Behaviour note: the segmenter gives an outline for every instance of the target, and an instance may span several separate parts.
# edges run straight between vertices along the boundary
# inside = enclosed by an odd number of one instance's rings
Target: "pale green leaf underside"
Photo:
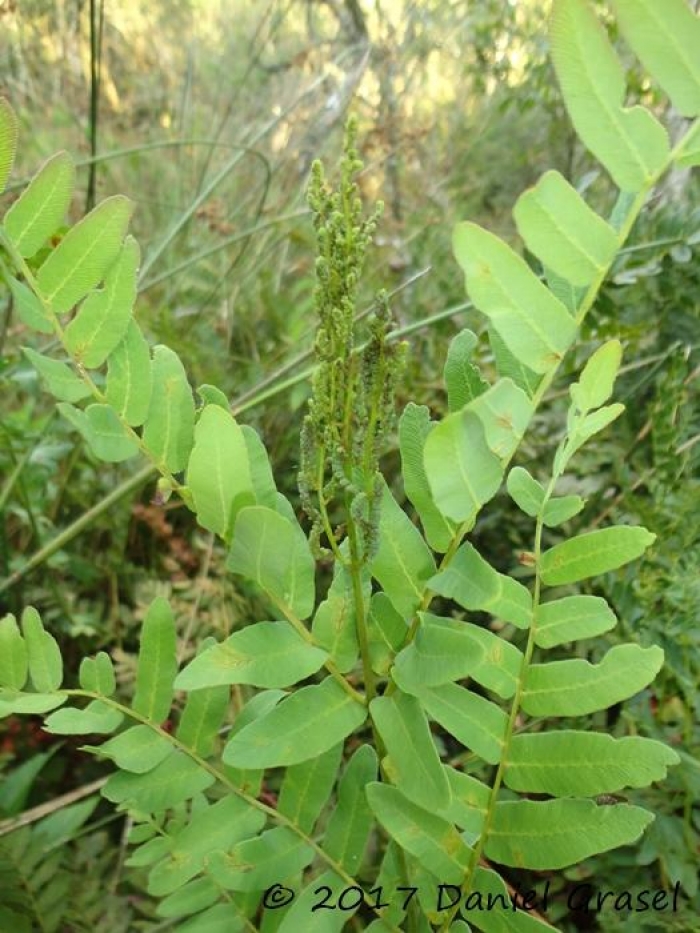
[[[646,68],[669,96],[675,108],[687,118],[700,115],[700,20],[685,0],[610,0],[624,37]]]
[[[602,26],[585,0],[556,0],[553,9],[551,35],[553,61],[567,109],[578,134],[586,146],[607,169],[615,182],[623,191],[636,192],[647,186],[664,167],[669,155],[668,137],[664,129],[649,112],[639,106],[624,109],[625,79],[624,72]]]
[[[121,724],[124,718],[122,713],[100,700],[94,700],[83,709],[69,708],[64,707],[48,716],[43,727],[48,731],[55,734],[78,735],[99,734],[108,734],[115,731]]]
[[[317,756],[351,733],[365,721],[367,710],[347,693],[330,677],[322,683],[301,688],[286,698],[271,710],[242,729],[228,742],[223,753],[223,760],[229,765],[246,769],[276,767],[298,763]]]
[[[21,628],[27,650],[29,673],[34,688],[41,693],[49,693],[60,688],[63,677],[63,663],[59,647],[54,637],[45,630],[38,612],[32,607],[25,607],[21,619]]]
[[[116,691],[116,679],[114,669],[109,655],[102,651],[93,658],[85,657],[81,663],[79,671],[79,678],[80,686],[84,689],[108,697]]]
[[[612,647],[597,665],[582,659],[573,659],[532,665],[527,672],[522,700],[523,710],[532,716],[569,716],[584,715],[607,708],[632,696],[652,682],[663,664],[663,651],[655,646],[643,648],[635,644],[625,644]]]
[[[209,857],[208,866],[213,878],[226,889],[241,891],[261,891],[284,878],[292,877],[311,863],[315,856],[315,851],[288,828],[280,826],[266,831],[258,837],[241,841],[229,852],[215,852]]]
[[[463,745],[490,764],[498,764],[502,756],[504,739],[508,717],[498,706],[475,693],[454,683],[449,683],[422,689],[419,694],[419,698],[430,718],[434,720]]]
[[[103,201],[67,233],[61,242],[45,261],[37,273],[37,283],[39,290],[55,312],[59,314],[67,311],[100,282],[120,251],[132,210],[131,202],[120,194]]]
[[[248,684],[263,688],[290,686],[316,672],[327,658],[327,653],[305,641],[286,621],[273,622],[262,622],[250,625],[235,633],[223,642],[206,649],[190,662],[176,678],[175,688],[181,690],[199,690],[206,687],[233,684]]]
[[[152,728],[146,725],[139,724],[131,727],[125,731],[92,750],[101,756],[110,757],[120,769],[139,774],[148,772],[154,768],[173,752],[173,746],[171,741],[155,732]]]
[[[635,842],[654,818],[653,814],[641,808],[623,804],[612,806],[598,806],[593,801],[572,799],[547,801],[499,801],[496,805],[490,832],[485,845],[486,855],[495,861],[508,866],[538,870],[559,869],[575,864],[593,855]]]
[[[432,555],[420,533],[397,503],[388,487],[384,484],[379,527],[379,547],[370,567],[372,575],[381,585],[384,591],[402,616],[410,617],[421,602],[426,581],[434,574],[436,568]]]
[[[443,553],[447,550],[454,535],[454,525],[444,517],[434,503],[426,475],[423,460],[425,441],[433,426],[431,422],[428,408],[409,402],[399,420],[399,439],[404,487],[407,496],[419,515],[426,539],[433,550]]]
[[[584,508],[585,502],[579,495],[569,495],[568,496],[554,497],[550,498],[545,505],[542,519],[545,526],[552,528],[557,527],[576,515]]]
[[[539,734],[514,736],[509,748],[504,777],[505,786],[523,793],[542,793],[554,796],[588,796],[613,793],[627,787],[643,787],[665,778],[668,767],[680,762],[678,755],[660,742],[636,736],[615,739],[609,735],[562,730]]]
[[[455,827],[444,819],[420,807],[409,800],[396,788],[386,784],[370,783],[366,790],[368,801],[376,817],[392,838],[404,849],[417,859],[421,865],[440,878],[443,883],[461,883],[469,860],[470,850],[461,838]]]
[[[176,735],[178,739],[202,757],[207,757],[212,751],[216,743],[218,732],[228,711],[230,695],[229,687],[223,686],[203,689],[189,694],[179,721]]]
[[[167,347],[160,345],[153,349],[151,400],[143,431],[143,441],[156,459],[170,472],[179,472],[185,468],[193,444],[195,411],[193,395],[183,366],[178,356]]]
[[[390,696],[377,698],[370,705],[370,712],[391,761],[392,782],[411,800],[423,807],[442,809],[448,806],[450,798],[449,786],[419,700],[399,691]]]
[[[576,287],[586,286],[602,275],[611,263],[618,249],[618,241],[614,230],[589,207],[573,187],[557,171],[549,171],[542,176],[535,186],[522,194],[516,203],[513,213],[518,230],[528,249],[548,268]]]
[[[67,403],[59,403],[57,407],[60,412],[79,431],[90,446],[95,456],[107,462],[120,462],[135,456],[139,450],[137,442],[127,431],[110,405],[96,404],[90,405],[83,411]]]
[[[105,395],[108,403],[131,427],[140,426],[146,419],[150,405],[152,383],[151,358],[149,346],[136,322],[132,318],[122,340],[108,358]]]
[[[540,564],[541,581],[546,585],[553,586],[572,583],[616,569],[640,557],[657,537],[642,527],[617,526],[585,533],[556,545],[542,554]]]
[[[567,310],[538,279],[522,258],[496,236],[470,222],[457,224],[453,236],[453,246],[456,257],[466,276],[467,290],[477,308],[488,317],[501,338],[516,358],[536,373],[546,373],[559,362],[576,336],[576,324]]]
[[[214,783],[215,778],[182,752],[175,751],[146,774],[135,774],[124,771],[117,772],[110,777],[103,790],[103,795],[113,803],[124,804],[136,810],[148,813],[157,813],[177,805],[203,791]]]
[[[6,232],[21,256],[28,258],[32,257],[56,230],[63,219],[69,207],[75,180],[75,170],[71,157],[65,152],[59,152],[47,161],[7,212],[3,221]]]
[[[362,745],[353,755],[346,768],[338,785],[337,800],[324,834],[324,850],[352,875],[356,873],[361,864],[370,835],[373,819],[366,797],[365,790],[367,784],[376,780],[378,765],[376,751],[369,745]]]
[[[55,331],[53,324],[48,316],[45,308],[35,294],[23,283],[11,276],[7,276],[6,280],[12,294],[15,310],[20,320],[31,329],[43,334],[51,334]]]
[[[402,690],[418,695],[425,688],[455,681],[469,676],[478,664],[484,652],[483,647],[470,638],[465,624],[446,620],[433,621],[434,617],[428,617],[428,622],[422,622],[413,641],[397,655],[392,671],[392,678]]]
[[[336,562],[334,569],[334,577],[325,599],[317,608],[312,624],[312,635],[317,644],[328,652],[329,656],[343,674],[354,667],[359,652],[351,575],[346,567]],[[371,584],[367,570],[364,574],[365,599],[369,599]]]
[[[503,377],[469,404],[469,410],[474,412],[482,422],[488,447],[505,464],[510,459],[521,442],[533,413],[532,405],[527,394],[508,377]]]
[[[159,724],[167,718],[170,711],[173,694],[173,683],[177,670],[175,624],[171,608],[165,598],[157,597],[150,605],[142,625],[136,679],[136,687],[133,702],[133,709],[151,721]]]
[[[435,426],[426,440],[424,456],[425,470],[435,503],[446,517],[456,522],[473,522],[482,505],[494,496],[501,484],[503,469],[501,461],[488,447],[482,423],[468,407],[458,412],[447,416]]]
[[[540,512],[545,496],[545,491],[541,484],[531,476],[525,468],[517,466],[509,472],[507,480],[507,491],[518,507],[530,517],[536,517]]]
[[[225,540],[229,539],[236,513],[241,507],[255,504],[256,499],[249,468],[247,448],[242,430],[231,414],[218,406],[209,404],[205,407],[196,424],[194,436],[195,440],[187,468],[187,484],[192,494],[199,523],[205,528],[222,536]]]
[[[476,365],[470,360],[478,342],[477,338],[471,330],[463,329],[452,339],[448,348],[443,375],[448,397],[448,407],[450,412],[458,411],[488,388],[488,384],[481,375]]]
[[[227,795],[212,805],[199,809],[192,814],[186,826],[175,834],[171,851],[166,857],[151,869],[148,882],[148,892],[156,896],[162,896],[178,889],[205,868],[209,855],[217,850],[225,851],[243,839],[259,831],[265,823],[265,815],[234,795]]]
[[[529,628],[532,611],[532,600],[528,589],[510,577],[495,571],[470,543],[465,542],[459,549],[447,568],[430,579],[427,584],[433,592],[454,600],[468,610],[487,612],[522,629]]]
[[[16,148],[18,127],[16,114],[5,98],[0,98],[0,192],[4,190],[13,165]]]
[[[79,401],[89,395],[90,391],[86,383],[77,376],[67,364],[47,357],[29,348],[23,348],[23,352],[43,379],[48,389],[54,397],[60,401],[71,402]]]
[[[407,692],[418,696],[424,688],[462,679],[468,676],[504,698],[512,696],[515,690],[523,656],[516,647],[486,629],[469,623],[422,613],[422,623],[413,642],[400,652],[393,669],[393,676],[398,685]]]
[[[110,354],[120,343],[124,337],[131,320],[133,306],[136,298],[138,265],[140,260],[140,250],[133,237],[128,236],[119,255],[105,276],[103,288],[92,291],[82,303],[77,313],[64,330],[65,345],[78,362],[88,368],[96,368],[102,365]]]
[[[26,683],[28,675],[28,658],[27,649],[14,616],[8,614],[0,620],[0,687],[21,692]]]
[[[513,911],[511,896],[503,880],[495,871],[477,866],[475,873],[472,898],[471,902],[478,911],[479,928],[485,933],[552,933],[552,927],[547,923],[543,923],[524,910]],[[494,906],[488,910],[489,902]]]
[[[579,381],[571,386],[570,393],[573,401],[580,412],[587,412],[600,407],[610,398],[620,366],[622,357],[622,347],[619,340],[614,339],[608,341],[597,349],[588,360],[580,376]]]
[[[617,622],[615,615],[605,599],[590,595],[573,595],[542,604],[538,607],[535,641],[538,646],[546,649],[577,640],[595,637],[613,629]]]
[[[450,806],[439,814],[449,821],[476,837],[482,832],[484,820],[488,809],[491,791],[488,786],[470,775],[449,766],[445,765],[444,769],[447,775],[452,795]]]
[[[54,693],[26,693],[6,688],[0,690],[0,718],[17,714],[42,714],[60,706],[69,699],[66,695]]]
[[[343,751],[343,742],[338,742],[316,757],[287,767],[284,776],[278,799],[277,810],[305,832],[311,833],[317,820],[327,803],[338,777]]]
[[[288,607],[299,619],[307,619],[313,610],[315,595],[315,563],[307,541],[300,526],[294,521],[268,508],[260,506],[249,506],[240,510],[236,519],[232,544],[227,561],[227,568],[255,582],[278,604]]]

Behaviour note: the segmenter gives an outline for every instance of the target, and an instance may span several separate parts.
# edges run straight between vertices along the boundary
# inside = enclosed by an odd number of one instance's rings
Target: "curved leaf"
[[[605,734],[561,730],[546,733],[514,735],[510,745],[504,775],[504,783],[513,790],[528,793],[542,793],[554,796],[589,796],[612,793],[627,787],[643,787],[666,777],[668,767],[680,762],[678,755],[660,742],[636,736],[625,737],[617,739]]]
[[[117,736],[103,743],[98,748],[90,749],[100,756],[105,756],[111,758],[121,770],[138,774],[146,773],[154,768],[167,758],[173,751],[173,744],[164,736],[159,735],[150,727],[144,724],[139,724],[129,728]]]
[[[28,258],[34,256],[52,234],[57,230],[69,207],[75,181],[75,170],[72,159],[67,152],[59,152],[46,162],[20,196],[8,210],[3,221],[6,232],[21,256]]]
[[[136,677],[136,687],[132,705],[135,712],[156,723],[161,723],[169,716],[174,689],[173,684],[177,671],[175,622],[171,609],[166,599],[158,596],[150,605],[142,625]]]
[[[25,607],[21,619],[22,632],[27,650],[29,673],[34,688],[41,693],[50,693],[59,689],[63,678],[63,663],[59,647],[54,637],[45,630],[38,612],[32,607]]]
[[[545,585],[552,586],[572,583],[616,569],[640,557],[644,552],[656,540],[656,535],[641,527],[617,526],[585,533],[556,545],[541,554],[540,567],[541,580]]]
[[[485,844],[485,853],[491,859],[507,866],[540,870],[565,868],[593,855],[635,842],[654,818],[653,814],[641,808],[624,804],[607,807],[597,806],[593,801],[572,799],[547,801],[498,801],[495,808],[490,832]]]
[[[618,187],[627,192],[639,192],[663,170],[670,153],[667,135],[664,129],[648,111],[641,107],[622,108],[626,88],[624,71],[602,26],[585,0],[554,0],[551,29],[552,57],[567,109],[578,134],[586,146],[607,169]]]
[[[43,379],[48,389],[54,397],[60,401],[75,402],[80,400],[91,394],[89,388],[85,382],[79,378],[67,364],[47,357],[29,348],[22,348],[23,352]]]
[[[185,468],[193,444],[195,412],[194,399],[184,368],[178,356],[166,346],[160,345],[153,349],[151,401],[143,430],[143,441],[155,458],[171,472],[176,473]]]
[[[527,672],[522,699],[522,709],[533,716],[573,716],[584,715],[607,708],[632,696],[652,682],[663,664],[663,651],[655,645],[646,649],[634,644],[616,645],[606,653],[598,665],[582,659],[575,659],[532,665]]]
[[[149,346],[136,322],[132,319],[129,323],[124,337],[108,358],[105,395],[108,403],[131,427],[140,426],[146,419],[150,406],[152,383],[151,356]]]
[[[384,591],[401,615],[406,618],[410,617],[419,605],[423,595],[424,584],[435,571],[434,559],[421,534],[395,500],[389,488],[384,483],[379,524],[379,546],[376,554],[370,565],[371,574],[381,585]]]
[[[370,806],[376,817],[391,837],[404,849],[417,859],[420,864],[439,878],[442,883],[461,884],[469,861],[471,851],[452,824],[408,800],[397,788],[381,783],[369,783],[366,792]]]
[[[431,591],[452,599],[468,610],[487,612],[522,629],[529,628],[532,612],[532,598],[527,588],[510,577],[495,570],[468,541],[459,548],[448,567],[427,581]]]
[[[399,441],[404,488],[407,497],[416,509],[425,533],[426,539],[433,550],[443,553],[447,550],[455,532],[454,525],[443,516],[435,504],[425,472],[423,457],[425,442],[434,425],[431,423],[428,408],[409,402],[399,420]]]
[[[438,723],[451,735],[467,748],[490,764],[498,764],[501,760],[508,717],[498,706],[470,690],[453,683],[422,689],[419,694],[421,702],[429,716]]]
[[[44,729],[50,733],[70,735],[107,734],[114,732],[122,723],[124,717],[122,713],[100,700],[94,700],[83,709],[65,707],[49,715],[45,720]]]
[[[188,691],[221,685],[236,684],[248,684],[264,688],[290,686],[318,671],[327,658],[327,653],[305,641],[286,621],[273,622],[262,622],[250,625],[233,634],[221,644],[213,645],[196,656],[176,678],[175,688]]]
[[[288,607],[301,619],[307,618],[313,610],[315,595],[315,563],[306,538],[299,525],[288,518],[268,508],[259,505],[242,508],[238,514],[235,525],[232,545],[227,560],[227,568],[254,581],[276,602]]]
[[[623,35],[645,67],[658,82],[670,98],[675,108],[687,118],[700,115],[700,20],[685,0],[663,0],[663,4],[655,0],[610,0]]]
[[[501,461],[488,447],[482,423],[468,407],[449,415],[436,425],[426,439],[424,454],[425,471],[435,503],[444,516],[456,522],[473,523],[482,505],[494,496],[500,487],[504,471]]]
[[[79,431],[90,446],[95,456],[107,462],[121,462],[135,456],[139,451],[138,443],[127,431],[115,412],[109,405],[93,404],[83,411],[67,403],[59,403],[57,407],[61,414]]]
[[[27,647],[18,627],[15,617],[9,614],[0,619],[0,687],[7,688],[11,690],[20,691],[24,688],[27,680],[29,668]]]
[[[519,232],[527,247],[548,268],[576,287],[586,286],[601,276],[615,257],[618,247],[618,241],[614,230],[590,208],[574,188],[557,171],[549,171],[542,176],[535,186],[521,195],[512,211]]]
[[[487,316],[503,341],[516,358],[536,373],[545,373],[559,362],[575,338],[577,330],[575,322],[563,304],[543,285],[521,257],[496,236],[473,223],[464,222],[456,225],[453,236],[453,247],[455,255],[466,276],[467,291],[478,309]]]
[[[135,300],[140,250],[133,237],[128,236],[119,255],[105,276],[103,288],[92,291],[83,302],[77,313],[64,330],[65,345],[74,357],[86,368],[95,368],[101,366],[110,354],[122,341],[129,325]]]
[[[476,364],[471,362],[472,354],[476,347],[478,342],[476,335],[468,329],[464,329],[453,338],[449,345],[445,363],[443,376],[448,396],[448,407],[450,412],[458,411],[488,388],[488,384],[482,376]]]
[[[419,700],[399,691],[388,697],[378,697],[370,703],[370,712],[389,757],[389,764],[384,764],[390,771],[393,783],[410,799],[424,807],[442,809],[448,806],[450,799],[450,790]]]
[[[37,283],[39,290],[55,312],[59,314],[68,311],[101,281],[119,253],[132,211],[132,204],[127,198],[117,195],[104,200],[68,232],[60,243],[44,262],[37,274]]]
[[[13,165],[16,150],[18,122],[15,112],[6,100],[0,97],[0,192],[4,190]]]
[[[176,750],[146,774],[137,774],[121,771],[110,776],[102,792],[105,797],[114,803],[127,805],[131,809],[146,813],[158,813],[178,805],[202,792],[214,783],[215,778],[184,753]],[[233,797],[226,799],[238,799]]]
[[[236,514],[243,507],[255,504],[256,499],[249,468],[247,448],[242,430],[231,414],[218,406],[206,405],[195,426],[194,444],[187,467],[186,481],[192,495],[199,524],[229,541]]]
[[[590,595],[573,595],[542,604],[538,608],[535,635],[535,642],[539,647],[547,649],[576,640],[595,637],[613,629],[617,623],[617,618],[605,599]]]
[[[236,733],[223,750],[223,759],[226,764],[245,769],[276,767],[294,764],[316,757],[349,735],[365,721],[368,710],[347,693],[330,677],[321,683],[301,688],[286,698],[271,710]]]

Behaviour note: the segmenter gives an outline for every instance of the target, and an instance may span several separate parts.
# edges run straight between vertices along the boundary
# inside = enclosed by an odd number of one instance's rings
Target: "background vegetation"
[[[137,203],[132,228],[143,248],[139,320],[152,342],[166,342],[182,356],[194,383],[217,383],[265,439],[283,492],[295,491],[299,432],[315,323],[312,316],[314,240],[304,194],[313,157],[336,165],[347,111],[359,117],[363,195],[387,203],[363,286],[368,301],[383,287],[411,347],[402,396],[443,412],[442,368],[449,338],[463,326],[481,326],[464,297],[463,279],[450,252],[451,229],[457,220],[472,219],[509,238],[513,200],[547,168],[556,168],[593,199],[606,197],[607,182],[573,138],[546,55],[547,3],[525,0],[243,0],[8,0],[0,6],[0,87],[25,125],[16,176],[29,175],[58,147],[84,157],[72,221],[103,196],[123,191]],[[578,484],[590,498],[588,527],[608,520],[639,521],[659,536],[651,557],[605,579],[603,590],[623,622],[620,632],[600,641],[600,654],[616,637],[663,646],[667,665],[652,689],[601,717],[613,735],[640,734],[663,739],[681,752],[683,762],[661,789],[636,793],[633,799],[658,813],[639,850],[619,850],[581,865],[556,884],[582,880],[623,888],[643,876],[649,888],[681,881],[684,896],[679,914],[627,922],[610,910],[597,915],[551,912],[563,930],[693,930],[700,852],[700,481],[700,392],[700,214],[697,177],[668,178],[644,214],[586,326],[579,358],[568,360],[569,374],[608,333],[622,336],[625,363],[616,398],[628,406],[624,416],[578,459]],[[133,678],[136,637],[145,606],[157,592],[169,596],[190,640],[223,636],[257,614],[256,597],[225,575],[222,556],[181,505],[154,502],[154,483],[125,467],[99,465],[58,417],[19,349],[28,339],[6,295],[0,297],[0,614],[36,604],[68,656],[108,649],[117,662],[125,691]],[[35,902],[42,930],[165,930],[143,888],[142,870],[125,864],[124,820],[102,807],[93,791],[103,772],[74,746],[11,719],[0,723],[0,900],[18,876]],[[482,553],[506,570],[529,532],[505,494],[475,531]],[[528,437],[519,460],[533,473],[550,460],[563,426],[561,382]],[[629,85],[652,110],[665,108],[630,60]],[[396,472],[397,455],[389,452],[383,467],[390,483]]]

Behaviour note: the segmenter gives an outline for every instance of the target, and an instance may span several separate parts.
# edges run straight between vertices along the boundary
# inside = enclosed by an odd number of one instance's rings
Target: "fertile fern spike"
[[[619,798],[619,791],[662,780],[679,755],[645,736],[612,737],[578,728],[544,728],[533,719],[586,716],[629,698],[650,684],[664,662],[660,648],[618,643],[598,660],[548,660],[546,651],[610,632],[618,620],[605,599],[576,592],[575,584],[638,560],[655,539],[647,529],[620,526],[569,536],[561,529],[586,505],[579,495],[557,495],[557,485],[579,448],[619,416],[624,407],[612,400],[621,344],[610,340],[591,357],[571,389],[566,429],[545,482],[510,462],[655,183],[671,166],[700,164],[698,121],[672,148],[662,124],[642,107],[624,107],[624,70],[587,0],[554,0],[551,35],[553,60],[567,109],[582,143],[601,163],[621,192],[608,218],[598,216],[562,175],[549,171],[514,205],[514,221],[526,247],[542,266],[540,278],[511,247],[470,221],[457,226],[453,245],[471,300],[486,319],[499,377],[488,385],[472,360],[477,340],[466,330],[450,346],[445,367],[449,414],[432,424],[427,411],[409,403],[398,424],[404,489],[425,531],[421,533],[379,475],[361,490],[341,448],[325,451],[319,483],[309,436],[305,447],[304,494],[331,545],[335,533],[324,512],[329,482],[347,504],[347,540],[335,541],[333,583],[323,599],[317,591],[314,552],[290,502],[278,492],[264,446],[252,428],[237,424],[218,389],[202,386],[198,412],[181,361],[168,347],[149,348],[133,315],[139,252],[126,230],[132,207],[124,197],[110,198],[59,237],[75,174],[66,154],[51,158],[5,215],[0,231],[0,269],[26,331],[52,336],[61,346],[59,359],[27,346],[26,355],[96,457],[114,463],[142,454],[158,469],[164,494],[175,491],[227,548],[227,569],[259,586],[269,605],[269,619],[251,623],[220,643],[208,638],[182,669],[178,663],[176,619],[165,600],[154,601],[143,623],[134,698],[118,698],[112,661],[104,652],[82,662],[78,688],[66,688],[60,649],[34,609],[0,620],[0,716],[40,713],[53,733],[106,736],[89,750],[115,766],[103,794],[133,817],[131,864],[148,869],[148,890],[184,933],[260,928],[292,933],[321,918],[328,930],[342,929],[352,916],[374,932],[444,930],[526,933],[551,929],[543,917],[525,910],[478,909],[487,900],[512,906],[512,890],[491,865],[554,871],[638,839],[654,815]],[[684,0],[610,0],[623,37],[682,116],[694,120],[700,108],[700,23]],[[495,570],[465,538],[503,482],[514,502],[533,521],[533,547],[522,559],[532,572],[531,586]],[[324,307],[324,346],[337,348],[326,363],[353,377],[356,356],[346,352],[347,318]],[[16,118],[4,101],[0,106],[0,186],[9,178],[16,141]],[[433,722],[468,752],[460,769],[446,765],[431,738]],[[352,270],[352,233],[335,214],[334,263]],[[250,689],[250,699],[230,723],[230,687]],[[365,892],[355,879],[369,850],[377,863]],[[266,768],[281,769],[279,797],[271,798],[264,779]],[[325,885],[340,910],[313,912]],[[460,894],[445,907],[434,896],[441,882]],[[454,607],[449,616],[430,611],[435,595]],[[290,890],[293,904],[281,912],[270,899]],[[370,233],[354,205],[345,220],[366,233]],[[494,617],[493,629],[469,618],[476,611]],[[395,897],[398,889],[417,889],[416,899]],[[351,548],[371,526],[365,549]],[[352,410],[336,397],[333,411]],[[366,446],[372,474],[376,450]]]

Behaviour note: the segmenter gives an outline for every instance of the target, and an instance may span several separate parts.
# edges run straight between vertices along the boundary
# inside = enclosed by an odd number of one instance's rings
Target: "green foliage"
[[[543,918],[520,911],[472,914],[466,907],[437,910],[429,892],[441,883],[455,886],[461,897],[508,894],[507,880],[490,866],[555,872],[639,840],[655,815],[623,800],[606,807],[591,798],[660,781],[681,758],[665,744],[647,736],[610,736],[585,724],[543,727],[539,719],[592,716],[642,692],[664,665],[662,649],[622,640],[600,655],[582,642],[613,630],[618,619],[604,597],[570,592],[569,586],[637,562],[657,538],[644,527],[622,524],[570,535],[561,528],[585,506],[582,496],[556,493],[575,454],[624,410],[611,399],[621,362],[621,342],[609,339],[592,355],[571,387],[565,428],[546,482],[511,463],[654,185],[675,162],[685,163],[695,128],[671,152],[665,130],[648,109],[624,106],[624,72],[597,16],[585,0],[554,0],[552,54],[566,106],[578,134],[622,190],[606,220],[554,171],[518,199],[513,215],[523,242],[541,264],[541,276],[509,245],[473,222],[458,224],[453,245],[471,300],[488,321],[498,376],[489,384],[473,360],[477,339],[467,330],[452,342],[445,367],[449,412],[434,424],[427,409],[408,403],[398,430],[405,491],[424,531],[410,519],[379,470],[380,455],[390,441],[404,348],[393,340],[388,300],[378,296],[364,345],[356,344],[357,288],[378,215],[364,220],[356,183],[355,127],[349,123],[338,191],[331,190],[316,163],[309,191],[318,243],[316,368],[301,440],[300,493],[312,527],[307,535],[290,501],[277,491],[266,450],[256,433],[233,418],[221,391],[202,386],[199,410],[179,355],[164,345],[150,350],[132,314],[140,251],[126,231],[132,207],[121,195],[105,200],[53,244],[73,187],[69,157],[52,158],[6,214],[0,233],[0,270],[18,302],[24,323],[60,344],[61,361],[28,347],[25,353],[97,458],[113,464],[141,454],[160,475],[160,492],[177,492],[203,527],[223,540],[227,569],[262,592],[271,613],[180,662],[178,620],[167,600],[155,598],[143,621],[133,695],[124,698],[107,653],[82,661],[78,687],[69,687],[58,645],[34,608],[0,620],[0,716],[47,713],[45,729],[58,734],[115,735],[85,749],[115,764],[102,795],[131,816],[131,867],[144,870],[160,916],[177,921],[180,931],[340,929],[353,917],[361,929],[466,929],[528,933],[549,928]],[[663,16],[645,0],[615,3],[621,32],[680,111],[696,116],[700,81],[697,19],[677,0]],[[502,573],[464,539],[508,476],[505,487],[531,527],[532,544],[516,573]],[[6,180],[15,150],[16,120],[5,104],[0,110],[0,180]],[[323,884],[337,901],[343,890],[358,894],[352,905],[327,913],[311,911]],[[36,906],[12,899],[0,908],[18,929]],[[268,896],[281,885],[292,889],[297,900],[284,914],[273,910]],[[375,895],[416,887],[416,902],[383,904]],[[241,684],[259,690],[243,706]],[[14,879],[6,887],[13,892],[28,884]]]

